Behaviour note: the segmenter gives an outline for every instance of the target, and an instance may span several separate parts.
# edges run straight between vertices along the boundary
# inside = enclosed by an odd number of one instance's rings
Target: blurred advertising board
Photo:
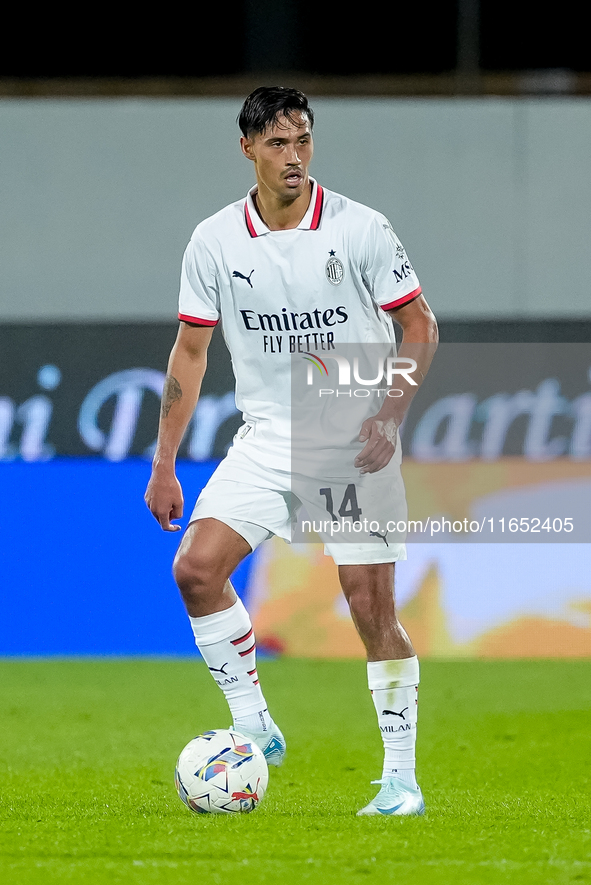
[[[0,324],[0,460],[45,461],[57,456],[100,457],[113,462],[132,457],[151,458],[158,424],[159,404],[169,354],[175,339],[177,325],[164,323]],[[180,456],[197,462],[222,457],[240,422],[233,396],[233,377],[229,357],[220,332],[216,330],[209,352],[209,366],[198,407],[181,447]]]
[[[420,654],[440,656],[591,656],[591,572],[589,568],[591,504],[591,344],[497,344],[442,344],[401,430],[404,478],[408,508],[408,560],[397,564],[397,593],[403,618]],[[3,592],[12,598],[16,622],[24,624],[29,605],[22,561],[27,561],[32,583],[46,589],[46,632],[37,644],[18,630],[3,640],[0,653],[181,653],[177,640],[163,641],[157,625],[147,626],[142,639],[127,643],[109,627],[123,617],[121,601],[151,594],[161,603],[163,592],[177,599],[170,571],[176,540],[162,535],[142,504],[156,433],[160,394],[176,324],[7,324],[0,326],[0,485],[3,503]],[[240,591],[249,600],[261,643],[292,655],[347,657],[364,654],[339,590],[336,568],[315,537],[307,537],[289,545],[275,538],[259,549],[241,578]],[[232,368],[220,331],[215,331],[201,399],[180,450],[180,471],[188,476],[187,509],[230,443],[241,420],[234,403]],[[92,532],[92,594],[102,585],[114,590],[101,596],[102,640],[84,642],[73,627],[64,639],[64,611],[79,605],[81,547]],[[127,568],[144,545],[151,547],[149,575],[135,577]],[[322,389],[336,390],[335,378]]]

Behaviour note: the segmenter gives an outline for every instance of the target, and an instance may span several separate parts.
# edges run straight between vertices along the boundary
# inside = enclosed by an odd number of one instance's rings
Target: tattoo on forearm
[[[163,417],[167,417],[171,407],[174,402],[180,400],[182,397],[182,390],[180,385],[176,378],[171,375],[167,375],[165,380],[164,385],[161,403],[161,413]]]

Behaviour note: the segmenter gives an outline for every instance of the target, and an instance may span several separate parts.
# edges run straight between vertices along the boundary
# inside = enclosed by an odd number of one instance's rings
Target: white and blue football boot
[[[375,784],[380,784],[381,788],[376,797],[366,806],[356,813],[360,816],[371,815],[394,816],[417,816],[425,813],[425,803],[420,788],[412,789],[395,776],[390,776],[371,782]]]
[[[286,742],[282,733],[276,724],[272,721],[270,731],[263,733],[254,733],[241,728],[238,733],[242,734],[257,745],[262,751],[266,759],[268,765],[278,767],[283,763],[286,752]]]

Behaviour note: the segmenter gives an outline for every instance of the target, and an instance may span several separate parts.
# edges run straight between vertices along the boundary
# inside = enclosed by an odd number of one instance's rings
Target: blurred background
[[[441,327],[442,354],[471,355],[471,372],[452,376],[418,404],[403,437],[411,515],[464,519],[504,501],[509,515],[550,517],[558,497],[591,493],[591,259],[588,245],[591,210],[591,63],[580,4],[564,3],[552,14],[522,0],[430,0],[402,8],[383,3],[366,4],[363,14],[317,0],[230,0],[224,5],[143,10],[101,8],[82,21],[48,6],[34,15],[13,9],[0,52],[0,578],[3,613],[0,629],[1,655],[192,654],[194,643],[169,570],[179,537],[163,534],[143,505],[166,363],[176,332],[176,305],[181,256],[196,223],[247,192],[253,171],[239,153],[236,117],[244,97],[258,85],[292,85],[307,92],[316,111],[314,175],[323,185],[384,212],[406,247]],[[409,560],[397,567],[402,614],[419,654],[442,657],[591,656],[591,584],[588,542],[562,543],[566,536],[553,528],[536,544],[518,534],[508,543],[409,543]],[[269,654],[361,658],[362,650],[340,595],[335,568],[318,545],[290,547],[273,539],[247,560],[235,576],[236,587],[252,609],[261,644]],[[178,474],[185,490],[187,514],[239,425],[228,353],[217,328],[202,396],[181,448]],[[520,344],[532,358],[525,373],[502,374],[503,345]],[[504,428],[491,447],[488,429],[494,417]]]

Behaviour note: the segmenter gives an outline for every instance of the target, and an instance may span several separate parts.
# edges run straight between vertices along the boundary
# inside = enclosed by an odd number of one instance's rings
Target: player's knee
[[[220,574],[219,561],[205,549],[201,547],[185,549],[181,545],[173,564],[173,574],[178,587],[184,597],[198,597],[208,594],[220,584],[223,589],[225,582],[225,577]]]

